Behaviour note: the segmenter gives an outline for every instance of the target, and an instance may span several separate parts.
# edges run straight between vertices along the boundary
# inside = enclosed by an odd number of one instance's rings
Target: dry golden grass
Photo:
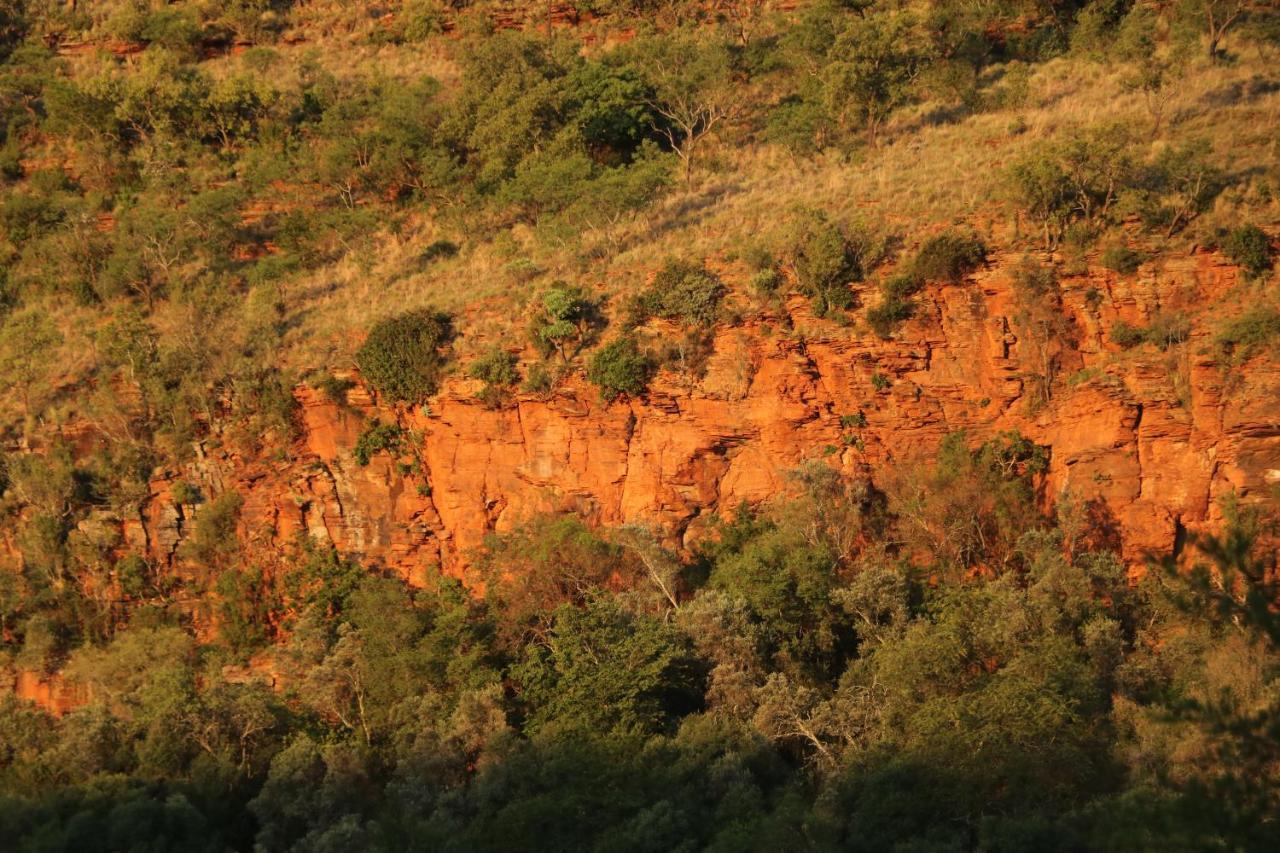
[[[413,260],[426,244],[448,232],[426,221],[406,230],[401,238],[382,238],[368,254],[365,269],[352,257],[294,287],[295,309],[308,311],[307,321],[288,338],[291,360],[299,364],[347,362],[364,329],[380,316],[414,307],[432,306],[456,313],[465,337],[459,342],[460,355],[493,342],[522,343],[525,323],[523,307],[534,292],[556,277],[578,281],[617,301],[642,286],[650,272],[673,255],[724,259],[754,241],[775,239],[795,206],[818,207],[841,221],[901,234],[908,248],[930,232],[964,221],[1002,243],[1011,232],[1012,208],[1004,200],[1002,172],[1009,163],[1071,128],[1116,121],[1130,125],[1139,139],[1148,135],[1152,120],[1141,97],[1124,88],[1122,68],[1062,57],[1035,68],[1025,105],[977,113],[950,122],[933,120],[939,105],[926,103],[896,116],[883,146],[846,156],[834,153],[801,159],[772,144],[708,147],[703,160],[716,168],[701,170],[691,188],[678,187],[639,217],[605,235],[587,232],[576,242],[560,246],[523,227],[480,242],[462,241],[462,254],[417,271]],[[1221,161],[1238,174],[1275,167],[1278,144],[1274,129],[1280,125],[1280,91],[1260,91],[1232,102],[1232,89],[1275,74],[1264,57],[1246,53],[1235,65],[1190,67],[1171,100],[1161,138],[1151,142],[1152,150],[1169,140],[1208,137]],[[1247,201],[1238,193],[1220,199],[1217,216],[1230,220]],[[538,271],[530,278],[512,274],[510,264],[522,258]],[[742,276],[726,271],[729,284],[743,290]],[[1275,222],[1280,216],[1274,204],[1260,213]],[[322,280],[335,283],[333,288],[315,288]]]
[[[413,213],[398,235],[382,234],[341,261],[288,284],[284,294],[292,324],[284,340],[284,361],[296,369],[347,367],[364,330],[380,316],[427,305],[454,313],[464,334],[457,345],[461,356],[494,342],[512,345],[523,341],[527,300],[557,277],[587,285],[616,303],[643,285],[653,270],[674,254],[723,261],[755,242],[776,240],[794,207],[820,208],[842,222],[901,235],[907,248],[929,233],[959,222],[969,223],[1001,246],[1012,233],[1012,207],[1005,202],[1001,175],[1010,162],[1070,129],[1105,122],[1124,122],[1145,139],[1153,122],[1142,98],[1123,86],[1124,68],[1065,57],[1033,67],[1026,103],[946,120],[943,105],[926,103],[895,115],[881,147],[801,159],[772,144],[708,145],[692,187],[679,186],[640,216],[606,231],[585,231],[564,242],[524,226],[476,240],[467,225]],[[1274,168],[1280,153],[1280,90],[1256,83],[1277,80],[1268,58],[1245,50],[1234,65],[1190,67],[1168,103],[1162,136],[1149,145],[1202,136],[1210,140],[1220,161],[1239,176]],[[421,45],[374,45],[353,36],[345,49],[321,51],[306,43],[277,45],[281,73],[295,74],[303,55],[339,77],[380,69],[400,80],[430,75],[449,85],[458,78],[449,39],[433,39]],[[1209,221],[1231,223],[1247,208],[1265,224],[1280,220],[1275,203],[1263,209],[1247,190],[1224,194]],[[438,238],[459,242],[461,254],[423,266],[417,260],[423,249]],[[225,73],[246,59],[229,55],[205,64],[215,73]],[[729,266],[724,273],[730,285],[742,292],[746,273]]]

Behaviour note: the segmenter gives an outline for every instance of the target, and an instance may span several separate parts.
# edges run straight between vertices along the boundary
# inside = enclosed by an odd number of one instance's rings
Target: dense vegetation
[[[701,545],[677,555],[647,529],[594,530],[574,516],[537,518],[482,549],[483,599],[442,576],[416,591],[355,556],[301,536],[279,561],[264,561],[236,536],[244,499],[175,480],[168,493],[184,536],[168,572],[119,531],[149,503],[154,472],[186,469],[215,445],[276,461],[296,434],[299,381],[344,406],[355,374],[385,402],[424,411],[448,377],[469,378],[491,408],[588,381],[604,406],[703,375],[717,329],[753,318],[773,334],[895,337],[916,315],[927,287],[970,289],[996,253],[1014,253],[1012,324],[1036,358],[1027,405],[1042,406],[1061,390],[1062,278],[1099,266],[1123,281],[1193,247],[1212,249],[1244,271],[1204,349],[1227,369],[1275,352],[1280,333],[1272,227],[1280,209],[1280,152],[1274,136],[1280,9],[1258,0],[818,0],[797,5],[584,0],[563,8],[417,0],[379,4],[237,0],[0,3],[0,664],[85,686],[89,700],[60,718],[6,694],[0,701],[0,834],[16,849],[563,849],[630,850],[1275,849],[1280,792],[1275,534],[1266,516],[1227,502],[1228,530],[1131,579],[1114,551],[1113,520],[1066,494],[1046,516],[1042,450],[1014,434],[983,443],[956,434],[931,462],[899,466],[883,482],[845,481],[818,463],[793,473],[797,498],[727,514]],[[1098,334],[1119,360],[1143,346],[1186,356],[1191,319],[1172,309]],[[389,453],[423,496],[431,493],[405,426],[371,421],[351,449],[358,466]],[[840,419],[856,443],[861,412]]]
[[[1190,575],[1154,566],[1132,584],[1088,508],[1065,500],[1053,520],[1039,514],[1036,490],[1044,453],[1013,435],[971,449],[957,433],[934,464],[904,467],[882,492],[816,464],[795,474],[803,497],[754,512],[744,508],[687,564],[663,549],[641,528],[596,533],[574,517],[546,517],[490,542],[481,563],[488,594],[480,601],[442,577],[420,592],[303,540],[283,584],[246,568],[226,568],[220,578],[219,640],[199,644],[180,628],[158,594],[107,640],[71,651],[64,669],[92,691],[93,701],[60,718],[7,698],[0,735],[0,825],[20,849],[461,849],[1005,849],[1264,849],[1276,841],[1275,810],[1280,803],[1274,553],[1266,557],[1260,518],[1228,508],[1233,523],[1222,538],[1197,542],[1203,567]],[[201,515],[200,561],[225,566],[227,505]],[[274,690],[236,665],[251,653],[275,675]]]

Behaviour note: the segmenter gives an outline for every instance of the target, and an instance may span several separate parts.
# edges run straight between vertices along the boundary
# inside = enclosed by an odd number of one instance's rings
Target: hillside
[[[0,1],[0,366],[0,686],[0,827],[27,849],[320,849],[1267,849],[1278,839],[1276,531],[1280,473],[1280,7],[1264,0],[1067,0],[531,4],[250,0],[67,2]]]

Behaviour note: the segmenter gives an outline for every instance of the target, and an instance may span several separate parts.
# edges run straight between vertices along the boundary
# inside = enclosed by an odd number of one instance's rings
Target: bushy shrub
[[[1140,344],[1144,341],[1144,330],[1140,327],[1136,327],[1124,321],[1118,321],[1110,331],[1110,339],[1123,349],[1129,349]]]
[[[532,343],[544,358],[557,352],[563,362],[567,362],[593,341],[604,324],[599,305],[582,287],[557,281],[544,292],[536,304],[530,322],[529,333]]]
[[[340,407],[348,406],[348,392],[356,385],[350,378],[338,378],[332,374],[326,373],[316,379],[317,385],[328,401]]]
[[[782,283],[782,276],[776,268],[768,268],[757,271],[751,276],[750,283],[752,288],[759,296],[766,297],[775,294]]]
[[[1220,349],[1237,361],[1244,361],[1280,337],[1280,309],[1273,306],[1257,306],[1224,325],[1217,336],[1216,341]]]
[[[900,323],[911,317],[914,311],[914,304],[907,298],[886,294],[880,304],[867,311],[867,323],[878,336],[885,339],[889,338]]]
[[[519,379],[516,357],[499,346],[494,345],[468,367],[468,374],[471,378],[480,380],[489,385],[505,387],[515,384]]]
[[[227,492],[205,505],[196,516],[193,534],[184,546],[185,555],[206,566],[211,566],[235,553],[239,547],[236,531],[244,500],[237,492]]]
[[[437,0],[408,0],[397,18],[399,40],[411,43],[420,42],[431,36],[443,33],[446,24],[445,5]]]
[[[923,280],[909,273],[904,273],[892,276],[884,281],[881,286],[882,291],[887,299],[905,300],[917,293],[923,286]]]
[[[181,480],[174,483],[170,490],[170,497],[175,504],[184,505],[194,505],[200,503],[202,499],[201,493],[197,487],[186,481]]]
[[[922,244],[912,262],[910,270],[912,276],[922,283],[930,281],[950,283],[958,283],[966,275],[979,268],[986,261],[987,251],[981,239],[974,232],[962,231],[951,231],[933,237]]]
[[[429,265],[437,260],[455,257],[458,253],[459,247],[456,243],[446,240],[436,240],[427,246],[419,256],[419,264],[424,267]]]
[[[1116,243],[1107,247],[1102,253],[1101,262],[1104,267],[1123,275],[1129,275],[1137,271],[1143,260],[1142,255],[1122,243]]]
[[[867,313],[867,322],[879,337],[888,338],[900,323],[909,318],[914,313],[914,305],[911,298],[922,289],[927,282],[957,283],[984,263],[987,255],[986,247],[977,235],[968,231],[952,231],[935,236],[924,242],[911,260],[903,265],[903,271],[881,282],[882,301]]]
[[[363,467],[368,465],[374,455],[383,451],[397,451],[404,432],[398,425],[379,422],[373,422],[358,438],[353,453],[357,464]]]
[[[1272,252],[1270,240],[1265,232],[1250,222],[1231,231],[1223,243],[1223,248],[1229,258],[1244,269],[1247,274],[1253,277],[1259,277],[1272,268]]]
[[[652,316],[676,322],[688,327],[708,327],[714,325],[725,289],[720,280],[699,263],[671,259],[656,275],[652,284],[638,298],[633,308],[631,320],[637,324]]]
[[[623,394],[633,396],[641,394],[646,390],[654,369],[653,361],[640,350],[634,339],[622,338],[608,344],[595,353],[588,364],[587,378],[600,389],[602,397],[610,402]]]
[[[819,212],[803,215],[794,229],[789,256],[801,291],[811,298],[816,313],[821,317],[833,309],[847,309],[853,305],[853,296],[848,287],[850,283],[861,278],[863,274],[862,264],[853,244],[842,230]]]
[[[487,407],[496,408],[506,401],[509,389],[519,381],[516,357],[499,346],[495,345],[470,364],[467,375],[484,383],[484,387],[477,395]]]
[[[355,358],[362,375],[376,390],[395,400],[414,402],[436,392],[445,360],[439,349],[452,338],[451,320],[447,315],[429,310],[417,310],[375,323],[364,344],[357,352]]]
[[[1144,332],[1145,341],[1154,345],[1160,349],[1165,350],[1172,346],[1186,342],[1190,335],[1190,322],[1186,315],[1180,312],[1163,312],[1153,317]]]
[[[1116,323],[1111,330],[1110,339],[1125,350],[1144,343],[1149,343],[1163,350],[1186,341],[1190,334],[1190,323],[1187,317],[1180,312],[1166,312],[1155,316],[1146,327],[1137,327],[1122,321]]]

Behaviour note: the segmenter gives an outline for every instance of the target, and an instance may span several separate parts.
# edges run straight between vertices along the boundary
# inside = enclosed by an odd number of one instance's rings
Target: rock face
[[[572,510],[602,524],[640,523],[655,526],[677,544],[698,537],[708,515],[786,492],[789,472],[810,459],[874,478],[894,463],[931,454],[946,434],[963,428],[975,442],[1004,430],[1017,430],[1050,450],[1047,499],[1069,493],[1113,525],[1117,541],[1129,559],[1175,550],[1185,531],[1217,522],[1216,499],[1233,491],[1247,500],[1260,498],[1280,479],[1280,370],[1272,358],[1230,367],[1213,343],[1222,312],[1206,317],[1200,306],[1230,304],[1237,271],[1209,254],[1198,253],[1124,279],[1102,269],[1061,281],[1064,342],[1035,335],[1012,280],[1017,258],[1005,257],[963,284],[930,288],[918,298],[916,314],[890,341],[813,318],[798,300],[784,317],[765,317],[719,331],[706,375],[686,382],[664,371],[645,399],[606,403],[577,379],[547,399],[524,395],[503,410],[488,409],[475,399],[472,383],[453,379],[425,411],[384,407],[357,387],[342,406],[307,386],[297,389],[302,434],[279,462],[206,448],[197,464],[156,482],[136,537],[161,561],[172,560],[188,514],[168,497],[169,482],[185,477],[212,495],[232,488],[244,496],[243,536],[260,548],[277,549],[302,531],[420,582],[434,566],[461,575],[487,532],[507,530],[535,512]],[[1122,353],[1106,333],[1119,320],[1138,326],[1182,312],[1191,323],[1165,350],[1147,344]],[[378,453],[363,467],[352,456],[358,437],[373,419],[399,424],[406,432],[397,453]],[[1055,365],[1048,398],[1032,394],[1047,363]]]

